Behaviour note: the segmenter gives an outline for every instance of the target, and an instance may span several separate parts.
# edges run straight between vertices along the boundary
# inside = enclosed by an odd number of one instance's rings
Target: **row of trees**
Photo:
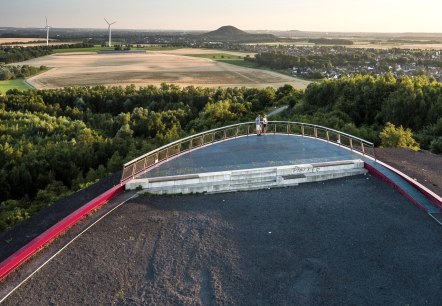
[[[0,46],[0,64],[8,64],[25,61],[31,59],[43,56],[52,54],[54,49],[77,48],[87,48],[95,46],[90,43],[76,43],[74,44],[65,44],[50,46]]]
[[[14,65],[0,65],[0,80],[7,80],[19,78],[26,78],[39,73],[48,69],[47,68],[46,66],[41,66],[38,68],[33,66],[25,65],[21,66],[17,65],[13,66]]]
[[[29,47],[17,46],[13,47],[9,46],[0,46],[0,63],[4,63],[7,64],[24,61],[34,58],[43,56],[48,55],[52,53],[52,48],[45,46],[35,46]]]

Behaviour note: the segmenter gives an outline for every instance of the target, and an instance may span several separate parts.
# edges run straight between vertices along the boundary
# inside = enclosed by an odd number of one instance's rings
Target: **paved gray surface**
[[[275,135],[270,134],[261,136],[252,135],[229,140],[198,149],[175,158],[153,169],[146,174],[145,177],[151,177],[198,173],[244,169],[308,163],[343,160],[346,159],[361,159],[360,155],[332,144],[319,140],[306,137],[291,135]]]

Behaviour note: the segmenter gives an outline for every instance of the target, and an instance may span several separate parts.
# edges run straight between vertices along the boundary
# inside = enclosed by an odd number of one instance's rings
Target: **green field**
[[[77,52],[94,52],[108,50],[114,50],[114,48],[113,47],[109,48],[110,47],[93,46],[95,47],[85,48],[72,48],[54,49],[53,52],[56,53],[60,53]]]
[[[186,56],[204,58],[211,59],[215,61],[226,63],[238,66],[249,68],[260,68],[260,66],[253,62],[245,61],[243,56],[230,54],[222,53],[219,53],[215,54],[191,54]]]
[[[191,54],[187,55],[187,56],[203,58],[206,58],[219,61],[222,60],[222,61],[237,60],[242,60],[243,58],[242,56],[229,54],[223,53],[217,53],[215,54]]]
[[[0,92],[1,94],[5,94],[7,90],[12,89],[26,90],[32,88],[31,86],[26,83],[25,83],[23,79],[16,79],[12,80],[0,81]]]
[[[254,62],[246,61],[242,59],[234,59],[230,60],[220,59],[222,60],[217,60],[217,61],[226,63],[243,67],[249,68],[253,68],[262,69],[262,67],[255,63]],[[271,69],[266,69],[269,70]]]

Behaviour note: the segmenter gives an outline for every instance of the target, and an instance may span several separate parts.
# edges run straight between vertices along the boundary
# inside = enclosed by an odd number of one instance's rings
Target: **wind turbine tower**
[[[106,18],[104,18],[104,19],[108,25],[109,37],[109,39],[108,46],[111,47],[111,25],[115,24],[117,22],[115,21],[111,23],[110,24]]]
[[[49,26],[47,21],[47,17],[45,15],[46,20],[46,24],[45,28],[47,32],[47,37],[46,44],[48,47],[49,43],[49,31],[51,27]]]

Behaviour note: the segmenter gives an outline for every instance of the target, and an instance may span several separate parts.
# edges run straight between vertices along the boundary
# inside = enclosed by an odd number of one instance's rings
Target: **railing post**
[[[287,133],[289,136],[290,132],[290,124],[287,124]]]
[[[226,140],[227,136],[226,135],[226,131],[224,128],[223,135],[224,136],[223,139]]]
[[[318,138],[317,129],[318,128],[314,127],[314,134],[315,138]]]
[[[327,129],[326,134],[327,141],[330,141],[329,134],[328,130]]]
[[[363,142],[361,140],[361,149],[364,156],[365,154],[365,150]]]
[[[212,135],[212,143],[214,143],[215,137],[215,132],[213,132]]]
[[[237,126],[235,133],[235,138],[238,137],[239,126],[238,128]]]
[[[276,123],[274,123],[274,136],[276,133]]]
[[[191,151],[193,147],[193,137],[190,141],[189,147],[189,151]]]
[[[305,125],[301,125],[301,131],[303,137],[305,135],[304,126]]]
[[[135,164],[132,164],[132,179],[134,179],[135,171]]]
[[[147,161],[148,157],[146,155],[146,158],[144,160],[143,171],[146,169],[147,165]]]
[[[342,135],[338,134],[338,144],[341,145],[341,136]]]
[[[250,127],[248,124],[247,126],[247,137],[250,133],[250,132],[249,129],[250,131]]]
[[[353,147],[352,138],[349,137],[349,141],[351,150],[353,150]]]

